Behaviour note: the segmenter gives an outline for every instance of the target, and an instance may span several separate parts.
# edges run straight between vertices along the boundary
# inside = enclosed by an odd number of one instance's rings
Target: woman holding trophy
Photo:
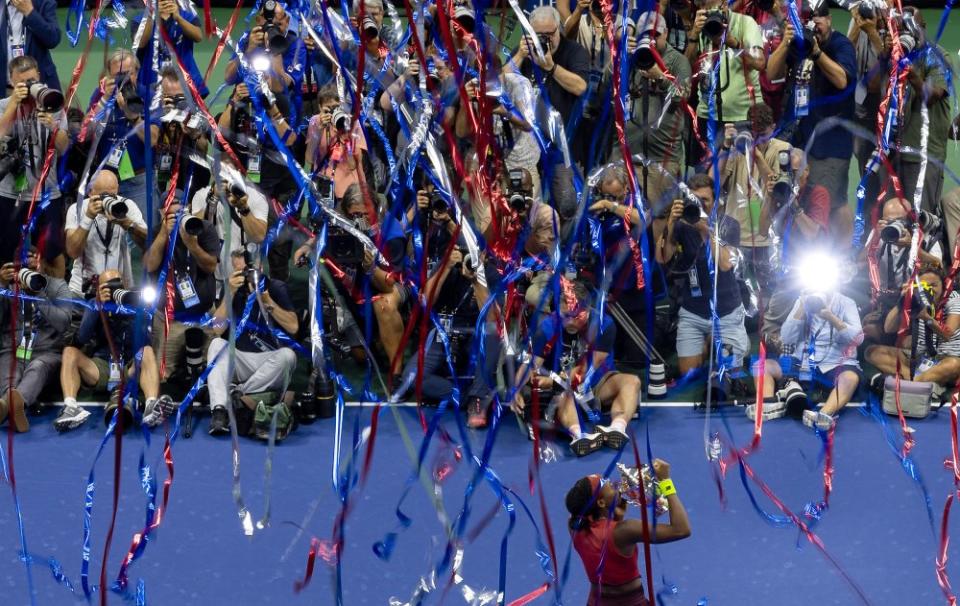
[[[652,476],[647,465],[639,470],[620,465],[621,482],[618,486],[596,474],[579,479],[566,495],[566,506],[571,515],[569,523],[574,547],[579,555],[592,586],[586,606],[647,606],[651,604],[645,596],[638,564],[638,542],[665,543],[687,538],[691,533],[688,517],[670,477],[670,465],[663,460],[654,459]],[[628,503],[639,505],[639,490],[645,491],[649,500],[656,499],[658,513],[665,511],[669,512],[669,523],[656,525],[645,532],[643,522],[636,518],[626,518]]]

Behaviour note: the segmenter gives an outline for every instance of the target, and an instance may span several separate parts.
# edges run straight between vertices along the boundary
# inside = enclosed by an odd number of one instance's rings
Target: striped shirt
[[[958,330],[948,339],[943,339],[939,334],[934,332],[931,336],[933,348],[936,352],[938,356],[949,356],[960,357],[960,330]],[[960,315],[960,294],[956,291],[952,291],[949,296],[943,310],[943,322],[945,323],[949,315]],[[926,323],[920,322],[917,326],[917,351],[921,354],[926,351],[927,336],[927,328]]]

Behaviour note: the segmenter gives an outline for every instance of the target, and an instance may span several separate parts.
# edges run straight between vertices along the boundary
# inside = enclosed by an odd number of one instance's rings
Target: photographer
[[[312,175],[321,175],[333,181],[334,188],[333,194],[336,199],[342,199],[347,189],[352,185],[369,183],[372,175],[368,169],[369,161],[367,157],[366,142],[360,125],[352,123],[352,115],[341,103],[335,85],[330,85],[318,91],[319,113],[310,119],[306,139],[306,151],[304,169]]]
[[[888,7],[888,0],[861,0],[850,7],[851,20],[847,35],[855,49],[857,66],[855,96],[855,122],[870,134],[868,138],[854,136],[853,145],[859,177],[863,177],[865,169],[876,149],[875,133],[880,106],[889,73],[881,59],[885,52],[886,19]],[[868,176],[865,199],[864,216],[870,215],[879,193],[880,184],[877,174]]]
[[[118,268],[125,283],[131,283],[133,279],[132,267],[127,234],[141,248],[146,249],[147,228],[139,209],[133,201],[118,195],[118,183],[116,173],[104,170],[95,175],[86,198],[79,204],[72,204],[66,214],[66,254],[79,262],[74,264],[69,285],[72,292],[79,297],[85,292],[85,284],[108,268]]]
[[[219,127],[226,133],[231,145],[246,169],[247,178],[258,185],[264,195],[284,203],[296,192],[297,184],[290,174],[286,162],[274,143],[265,126],[255,119],[255,109],[247,84],[241,83],[236,86],[230,100],[218,120]],[[290,149],[294,156],[298,158],[302,139],[293,126],[293,122],[287,120],[291,110],[289,99],[281,94],[275,96],[272,100],[258,91],[261,105],[283,144]]]
[[[424,262],[427,266],[426,281],[421,291],[432,313],[436,314],[449,340],[449,355],[439,334],[432,340],[425,343],[426,351],[422,366],[418,366],[417,355],[409,359],[403,373],[410,392],[415,393],[418,377],[422,376],[422,396],[436,402],[450,397],[454,386],[447,372],[449,363],[458,377],[473,367],[474,377],[465,394],[468,427],[476,429],[487,426],[486,412],[493,395],[489,384],[495,381],[501,347],[492,309],[484,330],[484,357],[482,363],[472,364],[475,357],[474,329],[479,313],[489,296],[488,288],[480,285],[476,279],[476,269],[480,261],[470,258],[462,239],[453,245],[452,239],[458,230],[447,201],[428,183],[417,194],[417,208],[423,218],[424,242]]]
[[[821,130],[811,144],[817,125],[830,118],[853,121],[855,105],[854,93],[857,71],[855,49],[847,37],[833,29],[828,2],[822,2],[810,13],[804,12],[805,30],[797,33],[790,22],[786,22],[782,42],[771,55],[766,68],[768,77],[774,79],[786,77],[788,82],[784,115],[789,122],[796,124],[792,140],[794,147],[808,150],[807,160],[812,181],[826,188],[831,198],[831,221],[834,225],[833,236],[835,242],[847,246],[852,233],[853,221],[852,209],[847,205],[848,173],[853,150],[853,135],[844,128],[831,128],[829,132]]]
[[[7,0],[4,7],[4,14],[0,20],[0,46],[0,65],[8,65],[15,59],[22,56],[32,57],[38,65],[41,76],[40,80],[50,87],[59,90],[60,84],[55,64],[51,55],[51,50],[57,47],[61,39],[61,32],[56,13],[57,5],[54,0]],[[0,94],[4,94],[11,85],[4,70],[0,70]]]
[[[167,34],[180,61],[187,70],[201,97],[206,97],[209,91],[194,57],[194,45],[202,41],[202,33],[199,16],[194,9],[192,2],[186,2],[181,6],[178,0],[159,0],[157,7],[159,18],[158,26]],[[170,66],[178,70],[176,60],[169,53],[166,45],[162,41],[158,46],[159,51],[156,63],[153,58],[153,43],[154,17],[148,9],[130,21],[131,34],[135,40],[139,31],[139,46],[134,50],[141,65],[139,78],[145,82],[148,78],[147,70],[151,70],[155,64],[159,65],[162,71]]]
[[[733,355],[732,369],[738,367],[741,360],[750,350],[750,342],[744,325],[745,313],[734,269],[739,253],[736,248],[740,245],[740,224],[722,212],[716,214],[717,227],[710,225],[714,202],[713,180],[704,174],[693,175],[689,182],[689,194],[697,200],[674,200],[668,217],[666,230],[657,244],[656,261],[663,266],[670,264],[673,273],[681,275],[682,290],[677,330],[676,348],[680,373],[685,374],[702,366],[705,351],[714,344],[708,341],[713,335],[713,312],[719,319],[719,335],[715,335]],[[716,276],[712,274],[707,257],[712,257]],[[716,283],[715,310],[713,305]]]
[[[161,123],[160,137],[155,146],[155,160],[157,168],[157,182],[159,191],[167,192],[174,166],[179,155],[180,174],[177,183],[180,190],[190,181],[191,195],[207,184],[210,178],[210,169],[192,162],[191,155],[206,156],[209,145],[209,140],[206,133],[206,123],[200,115],[189,111],[190,105],[180,82],[176,68],[167,65],[161,72],[161,108],[157,121]]]
[[[290,18],[282,4],[274,0],[265,0],[255,17],[252,29],[238,40],[238,47],[243,49],[247,63],[251,68],[259,70],[258,55],[267,57],[264,74],[270,89],[276,95],[286,97],[289,101],[289,109],[283,113],[294,127],[299,125],[302,94],[303,67],[307,50],[295,32],[289,30]],[[247,80],[239,60],[235,58],[227,63],[224,77],[227,84],[240,85]]]
[[[720,155],[718,161],[721,188],[726,194],[726,214],[739,222],[741,233],[741,246],[746,261],[761,288],[765,290],[769,287],[773,278],[773,270],[770,266],[771,243],[769,229],[763,230],[760,219],[763,201],[767,196],[768,184],[772,182],[778,196],[792,189],[794,184],[791,160],[791,146],[786,142],[774,137],[773,111],[762,102],[750,107],[748,114],[752,126],[750,131],[740,133],[732,123],[725,125],[723,148],[725,152]],[[757,191],[758,184],[763,189]]]
[[[641,152],[646,160],[658,164],[664,172],[640,163],[636,168],[644,194],[655,214],[659,213],[673,194],[684,163],[684,141],[687,135],[688,121],[683,105],[690,92],[691,67],[687,58],[668,43],[666,20],[652,11],[639,16],[638,25],[646,31],[640,31],[636,38],[628,38],[628,48],[633,54],[629,83],[630,91],[629,117],[625,122],[625,135],[628,147],[634,152]],[[653,47],[660,56],[672,80],[664,73],[654,59]],[[611,148],[611,158],[619,154],[619,144],[615,142]]]
[[[586,92],[590,61],[586,50],[578,44],[561,36],[561,18],[556,9],[550,6],[539,6],[530,15],[530,23],[539,40],[544,57],[538,56],[532,41],[526,37],[522,39],[517,50],[510,61],[509,66],[531,80],[535,90],[539,90],[540,84],[544,87],[549,104],[565,119],[570,116],[580,96]],[[551,157],[545,159],[545,172],[551,176],[550,189],[554,206],[565,221],[571,219],[577,212],[576,194],[573,184],[572,168],[564,165],[559,146],[555,141]],[[545,113],[538,106],[537,121],[546,124]],[[575,141],[576,131],[565,133],[568,141]]]
[[[616,372],[613,354],[617,330],[612,318],[591,306],[592,293],[583,282],[571,282],[561,277],[562,294],[558,314],[543,314],[532,338],[531,362],[524,362],[516,372],[517,390],[510,408],[518,415],[523,414],[527,405],[520,390],[526,383],[540,390],[553,387],[553,380],[546,375],[553,369],[561,379],[568,382],[570,388],[560,396],[556,422],[569,432],[571,450],[577,457],[596,452],[602,445],[619,451],[629,440],[626,429],[639,404],[640,380],[636,375]],[[610,412],[610,425],[595,425],[595,432],[584,432],[577,406],[595,408]],[[545,409],[549,403],[541,402],[541,407]]]
[[[227,322],[230,316],[236,323],[243,317],[248,297],[255,298],[245,330],[236,336],[233,376],[230,375],[230,363],[225,354],[220,357],[207,379],[212,416],[209,431],[210,435],[226,435],[229,431],[229,420],[226,408],[236,398],[249,394],[274,391],[284,394],[297,365],[297,357],[292,349],[283,346],[273,331],[274,325],[289,336],[297,334],[298,322],[294,306],[283,282],[265,277],[251,265],[253,260],[243,251],[235,250],[230,255],[230,272],[228,280],[228,296],[223,299],[214,314],[218,328],[218,336],[211,342],[207,351],[207,363],[212,364],[229,342],[222,336],[229,330],[236,330]],[[232,316],[228,315],[228,304],[232,310]]]
[[[144,345],[137,351],[135,346],[146,339],[145,331],[137,332],[137,322],[134,316],[111,312],[108,306],[116,301],[124,285],[120,272],[115,269],[107,269],[94,279],[89,297],[98,309],[85,309],[74,342],[63,350],[60,380],[64,401],[64,408],[54,422],[54,427],[60,432],[76,429],[92,414],[78,405],[76,398],[82,385],[96,392],[110,392],[110,401],[105,410],[105,421],[108,425],[121,404],[121,395],[124,396],[122,424],[126,428],[130,427],[133,417],[127,394],[136,393],[135,389],[127,386],[123,395],[119,393],[122,372],[126,372],[127,379],[137,380],[145,400],[142,420],[150,427],[156,426],[176,411],[176,406],[167,395],[159,396],[160,379],[157,360],[151,345]]]
[[[856,391],[861,378],[861,372],[857,357],[857,348],[864,340],[856,304],[849,298],[838,292],[815,293],[807,292],[796,300],[781,330],[781,339],[786,352],[791,352],[799,369],[801,382],[806,383],[807,394],[820,386],[831,390],[820,411],[806,408],[802,414],[803,424],[826,431],[834,428],[839,410],[848,403]],[[786,402],[782,402],[774,395],[775,383],[784,378],[784,372],[777,359],[764,360],[764,370],[762,391],[765,405],[786,412]],[[760,393],[759,363],[754,368],[756,390]],[[747,416],[756,415],[755,404],[747,407]],[[786,391],[792,389],[789,381]]]
[[[751,17],[730,11],[723,0],[697,0],[698,10],[690,33],[691,43],[687,48],[687,57],[692,65],[699,65],[699,100],[697,111],[699,132],[705,137],[709,119],[721,122],[741,123],[746,121],[748,108],[758,101],[757,94],[760,90],[759,72],[764,69],[766,62],[763,51],[763,40],[758,25]],[[691,147],[691,166],[699,162],[700,146],[696,144]],[[710,91],[716,96],[710,100]],[[718,81],[713,83],[715,73]]]
[[[171,204],[167,210],[158,232],[143,258],[144,269],[155,279],[162,270],[167,270],[167,283],[173,282],[173,300],[167,297],[171,289],[164,287],[158,295],[158,304],[153,319],[153,334],[155,349],[161,353],[165,368],[162,379],[166,381],[181,368],[186,344],[187,319],[195,320],[212,308],[216,297],[216,282],[214,273],[216,269],[220,252],[220,239],[214,224],[191,215],[176,204]],[[170,245],[174,245],[169,266],[163,267]],[[168,314],[173,316],[169,326],[165,327]]]
[[[198,190],[192,199],[190,213],[215,226],[221,244],[220,259],[216,271],[217,281],[224,282],[230,277],[226,270],[231,267],[230,255],[234,252],[244,250],[248,243],[261,244],[266,236],[269,210],[267,200],[252,183],[243,181],[240,173],[232,170],[225,170],[228,164],[224,164],[220,177],[213,181],[211,185]],[[225,246],[227,239],[227,225],[230,230],[229,235],[230,247]],[[226,208],[220,201],[226,199]],[[222,157],[221,162],[226,163],[227,159]]]
[[[924,179],[921,203],[922,208],[930,212],[939,212],[944,180],[943,166],[946,161],[948,139],[952,123],[951,99],[947,84],[951,76],[951,61],[945,50],[927,39],[922,11],[912,7],[905,7],[901,23],[900,39],[903,50],[910,62],[906,80],[907,84],[901,104],[903,111],[897,138],[897,150],[908,147],[919,152],[898,151],[892,153],[893,165],[900,179],[904,196],[912,202],[919,183],[922,150],[923,106],[927,108],[929,118]],[[889,51],[885,59],[884,73],[889,72]],[[907,40],[913,41],[913,51],[908,49]]]
[[[145,172],[145,156],[146,134],[143,123],[143,116],[147,92],[138,83],[139,62],[131,52],[125,49],[116,49],[106,60],[99,86],[92,96],[88,115],[94,119],[94,128],[99,131],[99,144],[94,153],[94,166],[104,161],[104,166],[118,175],[120,195],[134,201],[139,208],[141,216],[150,223],[159,216],[159,196],[154,183],[154,192],[147,193]],[[158,141],[160,129],[158,123],[152,122],[149,142],[152,146]],[[96,141],[97,133],[88,131],[87,136]],[[107,111],[101,121],[96,121],[96,117],[103,111]],[[153,216],[148,211],[148,204],[152,200]]]
[[[341,328],[357,356],[362,355],[357,349],[361,346],[358,335],[359,331],[354,318],[363,316],[367,301],[364,293],[367,282],[372,296],[370,301],[379,330],[379,339],[390,365],[398,369],[402,367],[400,344],[402,339],[404,323],[400,310],[406,302],[409,293],[395,274],[405,263],[407,238],[398,222],[388,216],[385,223],[370,227],[369,216],[360,188],[357,184],[353,184],[346,191],[340,203],[340,209],[347,220],[353,221],[355,226],[375,242],[381,242],[380,249],[390,266],[385,268],[378,265],[371,250],[366,250],[361,242],[345,231],[331,228],[328,233],[325,259],[341,276],[336,285],[350,309],[344,310],[345,322]],[[317,241],[315,235],[296,251],[294,259],[299,265],[309,258]]]
[[[26,266],[20,267],[10,262],[0,267],[0,289],[13,290],[12,283],[16,282],[20,294],[38,298],[42,301],[19,300],[14,304],[11,298],[0,297],[0,323],[4,327],[0,334],[0,403],[0,424],[9,413],[15,431],[24,432],[30,427],[24,410],[35,405],[40,393],[56,376],[59,369],[63,346],[64,335],[70,325],[71,315],[69,307],[56,305],[57,301],[71,298],[69,290],[63,279],[45,276],[40,273],[39,259],[33,250],[28,256]],[[13,369],[13,384],[10,384],[10,369]],[[16,318],[10,318],[16,306]]]
[[[875,345],[868,347],[865,353],[865,360],[885,375],[896,375],[898,357],[900,364],[900,378],[907,380],[933,383],[942,388],[952,388],[960,373],[960,294],[953,290],[943,302],[943,273],[940,268],[927,266],[919,271],[916,283],[907,283],[902,290],[902,301],[891,309],[884,317],[883,330],[893,336],[899,331],[903,314],[903,301],[910,297],[912,325],[905,336],[906,342],[898,342],[893,345]],[[883,385],[881,376],[871,379],[871,387],[881,389]]]
[[[35,189],[42,172],[50,137],[54,137],[54,154],[42,189],[49,193],[49,203],[45,209],[40,208],[40,193],[33,210],[36,220],[31,236],[42,252],[46,272],[61,278],[65,276],[63,224],[64,205],[58,181],[60,157],[69,147],[68,126],[61,93],[47,87],[39,82],[40,76],[37,63],[32,57],[22,56],[11,60],[8,66],[9,80],[13,89],[10,96],[0,101],[0,140],[6,139],[6,148],[0,159],[0,220],[3,226],[0,234],[0,262],[13,260],[23,235],[22,229],[27,220]]]
[[[865,260],[872,254],[875,259],[878,275],[877,309],[863,317],[864,334],[872,340],[885,342],[889,340],[882,329],[888,311],[900,302],[903,286],[912,276],[914,267],[909,262],[910,249],[914,231],[918,226],[909,217],[910,201],[894,197],[884,202],[882,215],[874,229],[870,232],[862,253]],[[940,241],[942,234],[939,219],[922,210],[920,217],[923,233],[918,250],[918,260],[923,265],[943,267],[943,256]],[[864,274],[869,275],[869,267]]]

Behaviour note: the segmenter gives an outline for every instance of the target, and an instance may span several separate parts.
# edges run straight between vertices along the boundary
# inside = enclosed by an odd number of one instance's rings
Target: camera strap
[[[25,55],[25,47],[26,29],[23,23],[23,15],[8,1],[6,4],[6,18],[8,30],[8,41],[10,52],[7,60]]]
[[[25,362],[29,362],[32,357],[32,349],[35,342],[38,322],[39,318],[39,310],[31,301],[23,300],[21,308],[22,326],[22,332],[16,352],[16,358],[21,361]]]

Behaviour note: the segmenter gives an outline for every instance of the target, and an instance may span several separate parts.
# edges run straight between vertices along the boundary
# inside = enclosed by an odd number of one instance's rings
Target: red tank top
[[[622,555],[616,548],[613,537],[613,531],[617,522],[607,519],[602,519],[591,523],[590,527],[576,532],[573,538],[573,544],[583,563],[587,577],[593,583],[614,586],[625,584],[640,577],[638,565],[638,550],[634,544],[629,556]]]

